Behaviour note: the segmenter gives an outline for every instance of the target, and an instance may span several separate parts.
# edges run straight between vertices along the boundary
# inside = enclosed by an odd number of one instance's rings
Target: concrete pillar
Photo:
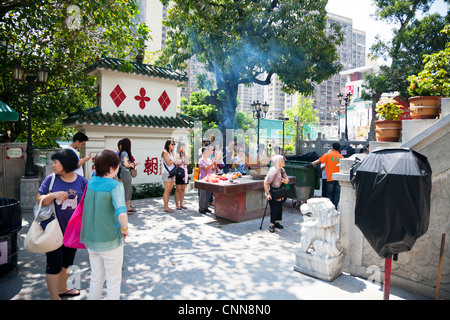
[[[339,237],[344,256],[343,257],[343,271],[353,274],[359,274],[359,267],[362,263],[363,245],[363,234],[355,224],[355,215],[356,193],[351,184],[350,179],[350,169],[356,158],[357,157],[362,160],[367,154],[355,154],[348,158],[341,159],[340,164],[340,173],[333,173],[333,180],[339,181],[341,188],[339,207],[340,216],[339,229]]]
[[[36,203],[36,199],[40,185],[40,180],[37,176],[36,178],[21,178],[20,185],[20,204],[22,213],[33,213],[33,208]]]
[[[442,98],[441,101],[441,118],[445,117],[446,115],[450,114],[450,98]]]

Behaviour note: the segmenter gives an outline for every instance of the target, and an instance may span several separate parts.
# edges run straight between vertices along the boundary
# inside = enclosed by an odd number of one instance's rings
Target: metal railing
[[[296,142],[296,155],[298,156],[306,154],[312,152],[316,152],[320,156],[328,152],[332,148],[332,144],[336,142],[340,143],[341,147],[346,146],[350,146],[355,149],[355,153],[359,153],[363,148],[369,144],[369,140],[345,140],[342,132],[340,140],[333,140],[323,139],[322,134],[319,132],[316,140],[302,140],[298,139]]]

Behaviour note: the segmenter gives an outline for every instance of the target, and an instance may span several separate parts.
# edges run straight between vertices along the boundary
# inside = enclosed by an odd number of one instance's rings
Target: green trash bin
[[[285,169],[288,176],[296,176],[296,186],[310,186],[310,192],[309,196],[310,198],[314,196],[314,189],[320,189],[320,177],[316,176],[314,167],[307,168],[304,166],[311,162],[289,160],[285,160]],[[289,191],[290,197],[295,196],[295,188],[291,188]]]

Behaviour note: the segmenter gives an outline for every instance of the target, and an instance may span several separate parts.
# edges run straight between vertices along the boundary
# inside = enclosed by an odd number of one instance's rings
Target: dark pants
[[[277,221],[283,220],[282,219],[282,211],[283,201],[270,200],[269,202],[271,213],[270,220],[271,224],[273,224]]]
[[[204,210],[208,209],[209,201],[211,194],[211,192],[206,190],[200,189],[199,190],[199,210]]]
[[[338,181],[327,181],[327,196],[335,206],[336,210],[337,208],[339,203],[340,195],[340,185]]]
[[[322,197],[327,197],[327,179],[322,179]]]
[[[62,268],[66,268],[66,269],[72,265],[74,260],[77,249],[65,247],[64,245],[59,248],[53,251],[46,253],[47,260],[46,271],[47,274],[57,274],[61,272]]]

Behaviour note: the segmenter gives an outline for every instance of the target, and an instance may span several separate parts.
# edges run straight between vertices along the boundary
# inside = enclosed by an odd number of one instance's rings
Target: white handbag
[[[52,214],[54,217],[54,219],[48,223],[44,230],[40,223],[39,216],[39,212],[42,206],[42,202],[44,198],[42,196],[36,216],[26,236],[24,243],[24,247],[27,251],[35,253],[44,253],[53,251],[59,248],[63,245],[63,234],[54,210],[52,210]]]
[[[42,202],[38,204],[36,203],[33,209],[33,212],[36,220],[40,221],[44,221],[48,219],[52,216],[55,211],[55,209],[53,201],[50,205],[46,206],[42,206]],[[52,192],[52,190],[56,175],[54,172],[50,183],[50,184],[48,193]]]

